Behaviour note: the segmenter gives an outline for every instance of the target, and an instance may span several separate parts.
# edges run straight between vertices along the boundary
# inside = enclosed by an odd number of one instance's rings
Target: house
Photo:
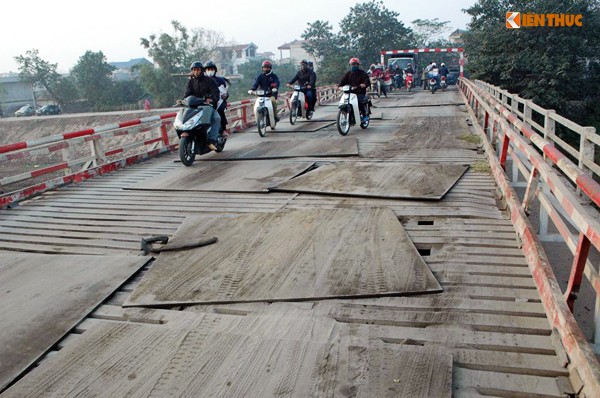
[[[259,49],[257,45],[253,43],[245,44],[231,46],[219,47],[216,50],[216,64],[220,67],[221,73],[228,75],[238,75],[238,66],[243,64],[258,57],[256,50]]]
[[[126,62],[109,62],[110,65],[116,68],[112,73],[112,77],[114,81],[128,81],[137,79],[139,75],[140,68],[145,65],[153,65],[151,62],[144,58],[135,58],[137,59],[132,59]]]
[[[259,53],[256,54],[257,58],[261,59],[262,60],[268,60],[266,59],[274,60],[275,55],[273,52],[267,51],[269,52]]]
[[[5,116],[13,115],[15,111],[24,105],[31,104],[35,107],[37,106],[32,83],[23,80],[17,75],[8,75],[4,77],[0,77],[0,106]]]
[[[280,63],[287,62],[294,63],[298,63],[302,60],[305,59],[314,63],[314,68],[316,72],[318,65],[317,60],[305,50],[303,46],[308,41],[304,40],[295,40],[284,44],[278,47],[278,50],[280,50]]]
[[[463,34],[467,32],[466,30],[457,29],[449,35],[449,41],[453,44],[460,44],[464,43],[464,41],[462,37]]]

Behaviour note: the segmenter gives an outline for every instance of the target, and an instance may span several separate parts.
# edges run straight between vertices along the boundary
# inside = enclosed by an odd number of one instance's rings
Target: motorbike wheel
[[[313,115],[313,112],[311,111],[309,112],[307,112],[306,120],[307,118],[307,120],[311,120]]]
[[[223,151],[227,138],[226,138],[221,135],[222,136],[218,136],[216,148],[217,146],[216,152],[219,153]]]
[[[191,166],[195,159],[195,155],[196,155],[192,149],[192,143],[193,139],[189,136],[181,137],[179,144],[179,153],[181,162],[186,166]]]
[[[299,104],[297,101],[294,101],[291,108],[289,116],[290,124],[293,125],[294,125],[296,121],[298,116]]]
[[[258,116],[257,125],[258,130],[259,134],[261,137],[265,137],[267,132],[266,130],[267,124],[267,117],[266,112],[260,112]]]
[[[349,113],[345,110],[340,109],[338,112],[337,119],[337,127],[338,131],[342,136],[346,136],[348,133],[350,129],[350,117]]]
[[[365,123],[361,121],[360,126],[362,129],[366,129],[369,125],[370,121],[370,116]],[[369,107],[369,103],[365,104],[365,111],[368,116],[370,112]]]

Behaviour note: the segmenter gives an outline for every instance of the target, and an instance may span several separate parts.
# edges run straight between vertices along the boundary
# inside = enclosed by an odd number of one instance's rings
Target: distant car
[[[447,81],[449,85],[455,85],[457,82],[460,75],[460,69],[458,68],[449,67],[449,74],[447,78]]]
[[[39,109],[35,112],[37,116],[44,115],[57,115],[61,113],[61,108],[57,105],[45,105]]]
[[[30,104],[28,104],[23,106],[15,112],[15,116],[17,117],[24,116],[30,116],[35,115],[35,108]]]

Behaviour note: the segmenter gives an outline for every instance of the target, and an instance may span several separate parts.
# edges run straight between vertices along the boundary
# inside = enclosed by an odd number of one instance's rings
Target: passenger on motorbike
[[[227,104],[227,100],[229,97],[228,89],[230,82],[227,78],[216,76],[218,70],[216,64],[212,61],[208,61],[204,66],[206,76],[214,80],[219,90],[220,94],[220,98],[217,104],[216,110],[221,118],[221,129],[224,134],[228,122],[226,118],[225,111]]]
[[[292,87],[295,82],[297,81],[305,95],[307,100],[309,109],[307,110],[310,112],[314,112],[314,105],[313,90],[312,90],[316,83],[316,74],[310,69],[308,65],[308,61],[302,60],[300,63],[300,69],[291,81],[286,86]]]
[[[407,66],[404,71],[406,72],[404,73],[410,73],[414,75],[414,70],[410,62],[409,64],[408,62]]]
[[[429,72],[428,77],[433,77],[436,81],[437,86],[439,87],[440,83],[440,81],[439,68],[438,68],[436,63],[434,61],[431,66],[431,70]]]
[[[447,78],[449,71],[445,64],[446,63],[441,63],[439,70],[439,75]]]
[[[359,67],[360,63],[359,59],[354,57],[349,60],[349,65],[351,66],[351,70],[346,73],[341,80],[338,86],[342,87],[349,84],[352,88],[352,92],[356,94],[361,115],[361,119],[365,121],[369,118],[365,113],[365,103],[367,100],[366,93],[366,89],[370,84],[369,75]]]
[[[184,97],[193,96],[201,98],[206,97],[206,103],[211,105],[216,108],[220,95],[219,90],[215,82],[210,78],[204,75],[204,69],[202,63],[198,61],[196,61],[191,64],[191,74],[186,87]],[[217,151],[217,143],[218,135],[221,123],[221,118],[218,112],[213,112],[211,119],[211,127],[208,133],[208,148],[213,151]]]
[[[256,91],[259,86],[263,90],[272,92],[271,99],[272,104],[276,122],[280,121],[277,111],[277,101],[278,91],[280,86],[280,82],[278,76],[272,72],[272,63],[266,59],[262,64],[262,73],[257,76],[251,88],[252,91]]]

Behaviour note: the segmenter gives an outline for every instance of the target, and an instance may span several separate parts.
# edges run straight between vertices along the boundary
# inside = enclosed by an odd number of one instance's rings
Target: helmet
[[[435,62],[432,62],[432,66],[435,67],[437,66]]]
[[[349,64],[352,65],[353,63],[360,64],[360,62],[358,58],[354,57],[349,60]]]
[[[217,68],[216,64],[212,61],[208,61],[204,66],[204,69],[206,69],[210,68],[215,70],[215,74],[217,72]]]
[[[304,64],[308,65],[308,61],[304,59],[303,60],[302,59],[300,63],[301,65]]]
[[[309,61],[308,64],[308,66],[312,68],[313,66],[313,62]]]
[[[262,62],[262,68],[269,67],[267,68],[272,68],[272,63],[270,61],[266,60]]]
[[[441,66],[445,66],[445,63],[441,63]]]
[[[410,64],[412,63],[409,63],[408,62],[407,67],[412,65]]]
[[[198,68],[203,69],[203,66],[201,62],[200,61],[196,61],[191,64],[190,69],[193,70],[194,68]]]

